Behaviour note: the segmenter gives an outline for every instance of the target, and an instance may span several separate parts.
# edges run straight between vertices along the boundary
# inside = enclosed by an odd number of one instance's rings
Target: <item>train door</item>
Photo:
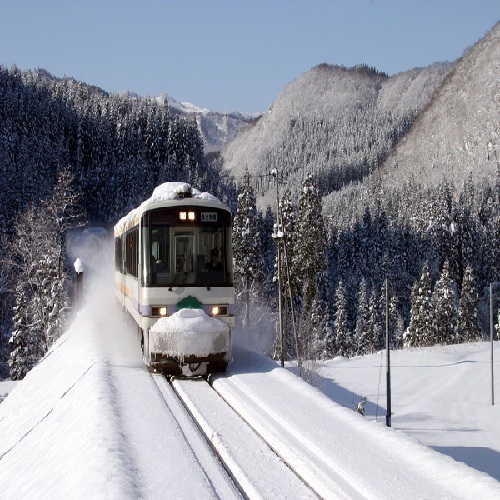
[[[175,281],[180,284],[195,284],[195,274],[194,257],[195,239],[194,232],[176,232],[174,236],[174,256],[176,276]]]

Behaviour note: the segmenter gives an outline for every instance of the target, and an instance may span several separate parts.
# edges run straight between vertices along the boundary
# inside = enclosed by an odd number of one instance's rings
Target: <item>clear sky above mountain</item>
[[[481,38],[500,18],[500,0],[172,0],[91,0],[79,1],[57,0],[0,0],[0,65],[9,68],[15,64],[22,70],[44,68],[56,77],[69,76],[112,92],[127,90],[146,97],[166,93],[178,101],[187,101],[212,110],[252,112],[265,111],[287,84],[321,62],[349,66],[364,63],[390,74],[444,60],[452,61],[461,56],[464,50]]]

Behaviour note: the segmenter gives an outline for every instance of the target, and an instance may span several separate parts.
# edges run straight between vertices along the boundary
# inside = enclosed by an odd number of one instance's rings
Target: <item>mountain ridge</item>
[[[416,68],[390,77],[365,66],[348,68],[342,66],[323,64],[316,66],[287,85],[269,109],[254,126],[244,129],[222,152],[224,170],[238,178],[242,177],[245,169],[255,176],[267,175],[273,167],[284,173],[291,189],[297,191],[304,176],[308,173],[314,174],[325,187],[332,183],[332,190],[341,188],[338,182],[331,178],[336,177],[346,183],[360,180],[375,169],[393,146],[407,130],[420,110],[424,108],[435,90],[451,67],[450,63],[436,63],[424,68]],[[271,204],[275,189],[270,183],[265,186],[256,186],[261,194],[258,202],[260,209]],[[324,196],[329,193],[327,186]]]

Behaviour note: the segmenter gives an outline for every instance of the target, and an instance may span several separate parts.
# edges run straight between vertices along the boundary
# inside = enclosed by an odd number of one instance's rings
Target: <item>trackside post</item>
[[[83,265],[80,259],[78,258],[74,261],[74,266],[76,273],[76,308],[79,312],[83,299]]]

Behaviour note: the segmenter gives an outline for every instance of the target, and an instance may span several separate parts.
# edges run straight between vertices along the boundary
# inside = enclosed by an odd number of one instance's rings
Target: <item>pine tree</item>
[[[302,184],[302,191],[299,200],[295,229],[293,236],[293,247],[292,256],[288,260],[291,265],[291,274],[295,277],[298,287],[298,300],[300,307],[298,316],[300,320],[299,332],[301,348],[308,353],[313,353],[312,346],[311,315],[313,302],[317,297],[320,301],[323,297],[318,297],[318,282],[319,274],[326,271],[326,260],[325,255],[326,233],[322,214],[321,197],[311,175],[308,175]]]
[[[457,315],[457,311],[455,285],[450,277],[449,270],[449,263],[447,259],[443,266],[440,277],[435,286],[433,296],[434,310],[436,330],[436,337],[435,342],[442,344],[452,344],[455,342]]]
[[[372,291],[369,300],[369,325],[368,330],[370,333],[369,340],[370,338],[370,349],[377,351],[383,348],[385,344],[384,341],[384,337],[381,319],[380,305],[375,286],[372,286]]]
[[[458,313],[457,326],[457,342],[473,342],[481,339],[481,332],[478,320],[478,307],[479,299],[472,268],[471,266],[467,266],[462,283],[462,289]]]
[[[390,342],[393,349],[401,349],[403,346],[404,322],[402,317],[399,311],[398,304],[398,298],[393,296],[390,300],[389,308],[390,324],[390,333],[391,337]]]
[[[356,347],[356,355],[362,355],[370,353],[372,340],[369,328],[370,322],[370,313],[367,294],[366,280],[363,278],[360,284],[358,298],[358,309],[354,335],[354,343]]]
[[[249,325],[250,300],[259,296],[263,275],[262,271],[263,267],[260,246],[260,238],[256,214],[256,203],[254,191],[250,184],[250,177],[247,169],[245,174],[241,192],[238,197],[238,204],[233,226],[233,249],[235,285],[238,295],[242,297],[245,305],[244,320]]]
[[[334,331],[336,355],[341,356],[348,357],[353,354],[353,347],[350,332],[348,328],[347,315],[344,287],[341,281],[339,283],[336,291],[335,298]]]
[[[39,322],[32,322],[32,313],[29,301],[31,295],[28,290],[23,289],[24,283],[18,283],[15,291],[16,299],[16,305],[14,306],[13,329],[9,343],[11,350],[9,361],[10,376],[12,380],[21,380],[40,360],[45,355],[47,348],[44,333]]]
[[[41,221],[39,212],[32,206],[27,209],[23,215],[17,218],[15,224],[16,238],[11,252],[13,256],[12,264],[17,277],[14,291],[15,301],[12,333],[9,342],[11,349],[9,361],[10,375],[13,380],[22,379],[30,369],[37,364],[47,350],[47,339],[45,334],[43,316],[44,310],[42,302],[44,293],[43,286],[40,282],[40,275],[39,268],[44,264],[43,260],[46,247],[44,238],[46,229]]]
[[[317,294],[317,274],[326,270],[326,259],[325,255],[326,233],[322,213],[321,197],[318,190],[314,184],[312,176],[308,175],[302,184],[302,190],[299,202],[294,239],[294,250],[292,260],[293,273],[301,279],[302,289],[301,293],[305,311],[309,311],[312,303]]]
[[[425,263],[420,280],[415,282],[411,296],[411,316],[410,323],[403,337],[404,347],[429,346],[435,344],[435,332],[434,307],[432,301],[432,294],[430,277],[428,264]]]

